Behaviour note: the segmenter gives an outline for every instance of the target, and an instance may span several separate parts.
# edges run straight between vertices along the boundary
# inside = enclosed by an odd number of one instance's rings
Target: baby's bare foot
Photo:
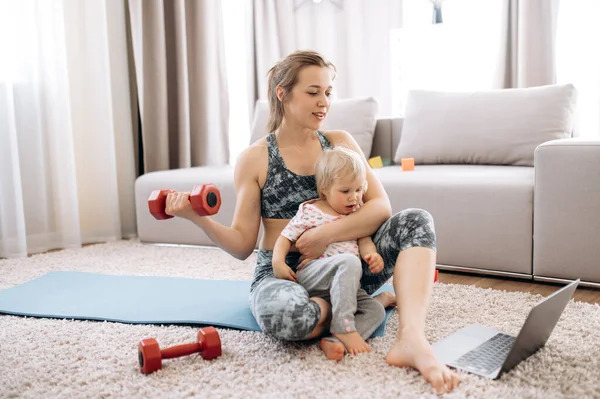
[[[371,348],[359,334],[355,330],[354,332],[344,333],[333,333],[332,335],[337,338],[342,342],[345,347],[347,352],[354,355],[365,352],[370,352]]]
[[[385,291],[373,297],[385,307],[383,308],[387,308],[391,306],[396,306],[396,296],[394,293]]]
[[[422,334],[408,332],[398,336],[395,343],[387,354],[386,360],[388,364],[400,367],[411,367],[417,369],[423,376],[434,388],[439,393],[445,393],[453,390],[460,384],[460,377],[437,359],[429,343]]]
[[[325,354],[327,359],[332,360],[339,361],[343,358],[345,350],[344,346],[342,343],[329,340],[322,338],[320,341],[320,347]]]

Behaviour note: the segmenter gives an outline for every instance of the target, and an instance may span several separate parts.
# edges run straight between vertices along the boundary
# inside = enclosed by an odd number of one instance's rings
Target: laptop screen
[[[515,342],[502,367],[502,371],[507,371],[511,369],[524,359],[531,355],[544,346],[580,281],[578,279],[545,298],[532,308],[526,320],[517,337]]]

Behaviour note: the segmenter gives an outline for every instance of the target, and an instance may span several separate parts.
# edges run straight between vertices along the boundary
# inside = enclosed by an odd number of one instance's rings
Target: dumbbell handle
[[[161,358],[165,359],[169,359],[184,356],[190,355],[199,352],[203,350],[201,344],[196,342],[197,343],[191,343],[179,345],[163,349],[161,349]]]

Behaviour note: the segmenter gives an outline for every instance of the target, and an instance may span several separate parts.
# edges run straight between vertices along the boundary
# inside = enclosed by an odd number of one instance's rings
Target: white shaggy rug
[[[392,344],[398,323],[397,312],[391,317],[384,337],[370,340],[373,352],[352,357],[348,356],[338,363],[326,360],[315,342],[301,343],[282,343],[261,333],[218,329],[223,345],[223,355],[211,362],[194,355],[165,361],[161,370],[146,377],[139,372],[137,346],[141,339],[154,336],[163,347],[194,341],[198,327],[183,326],[133,325],[113,323],[31,318],[0,315],[0,398],[238,398],[261,397],[267,398],[350,397],[370,398],[437,397],[417,371],[387,366],[384,356]],[[450,398],[592,398],[600,395],[600,306],[571,301],[544,349],[495,382],[463,373],[463,382],[455,392],[445,395]],[[50,271],[68,270],[113,274],[173,276],[208,279],[251,279],[255,255],[244,261],[238,261],[218,249],[143,245],[135,241],[121,241],[39,255],[17,260],[0,260],[0,290],[34,279]],[[426,332],[429,339],[434,341],[469,323],[481,323],[516,334],[528,311],[541,297],[522,293],[511,293],[467,286],[437,283],[434,288]]]

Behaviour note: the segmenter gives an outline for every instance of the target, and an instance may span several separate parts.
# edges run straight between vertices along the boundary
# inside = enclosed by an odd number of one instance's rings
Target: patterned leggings
[[[287,280],[274,278],[272,267],[272,251],[259,250],[259,252],[250,294],[250,305],[252,312],[263,332],[284,340],[292,341],[306,339],[316,326],[320,317],[320,308],[318,304],[310,300],[307,291],[300,285]],[[435,231],[432,217],[427,211],[411,208],[397,213],[384,223],[374,234],[373,239],[379,253],[383,258],[385,264],[383,272],[374,274],[369,271],[367,264],[363,261],[363,272],[360,285],[368,294],[372,294],[392,276],[397,258],[400,252],[411,247],[423,247],[435,249]],[[288,265],[297,265],[299,253],[290,253],[285,260]]]

